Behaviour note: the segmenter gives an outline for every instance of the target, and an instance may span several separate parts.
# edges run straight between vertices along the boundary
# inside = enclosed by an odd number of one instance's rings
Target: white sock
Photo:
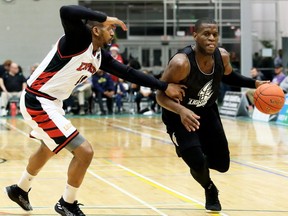
[[[63,193],[63,198],[65,202],[73,204],[76,199],[76,195],[79,188],[74,187],[70,185],[67,183],[65,187],[64,194]]]
[[[32,175],[28,173],[26,169],[25,170],[22,175],[22,176],[19,181],[17,185],[23,190],[27,192],[28,192],[31,187],[32,183],[33,180],[35,176]]]

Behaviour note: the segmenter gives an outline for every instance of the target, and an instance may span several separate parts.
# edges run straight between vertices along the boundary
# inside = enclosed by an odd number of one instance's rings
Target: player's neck
[[[101,49],[101,46],[97,40],[93,40],[92,38],[93,52],[93,53],[98,51],[99,49],[100,47]]]
[[[202,52],[195,50],[195,57],[198,62],[202,62],[213,61],[213,55],[211,55],[203,54]]]

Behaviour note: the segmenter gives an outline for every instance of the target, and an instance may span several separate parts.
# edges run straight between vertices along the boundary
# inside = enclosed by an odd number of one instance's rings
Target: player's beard
[[[105,43],[103,46],[104,49],[108,49],[110,45],[111,44]]]
[[[109,47],[112,43],[113,39],[114,38],[110,36],[108,40],[108,36],[106,35],[105,37],[105,34],[103,30],[101,32],[100,30],[100,35],[98,36],[101,41],[102,45],[102,48],[106,48],[105,49]]]
[[[109,41],[105,42],[104,41],[103,48],[107,49],[106,48],[110,47],[113,41],[113,39],[112,37]]]

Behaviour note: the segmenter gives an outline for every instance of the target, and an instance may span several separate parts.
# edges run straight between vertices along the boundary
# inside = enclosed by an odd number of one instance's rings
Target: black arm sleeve
[[[62,6],[60,9],[60,16],[63,28],[64,28],[65,36],[61,38],[60,43],[60,51],[62,55],[66,56],[75,54],[84,50],[88,47],[92,40],[91,33],[90,29],[87,28],[83,21],[86,20],[91,20],[95,21],[102,22],[106,21],[107,15],[101,12],[91,10],[82,6],[71,5],[69,6]]]
[[[113,58],[110,54],[103,50],[102,51],[102,60],[100,69],[112,74],[125,80],[139,85],[148,87],[165,91],[167,88],[168,84],[157,79],[153,76],[145,74],[144,72],[133,69],[133,68],[126,65],[122,64]]]
[[[255,85],[256,80],[243,76],[240,74],[233,71],[228,75],[224,75],[222,79],[222,81],[226,84],[231,85],[237,87],[244,87],[253,88],[257,87]]]

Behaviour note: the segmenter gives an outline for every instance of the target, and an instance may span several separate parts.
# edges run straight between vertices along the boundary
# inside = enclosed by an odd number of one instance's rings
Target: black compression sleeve
[[[224,75],[222,79],[223,82],[229,85],[231,85],[237,87],[243,87],[252,88],[256,88],[255,83],[256,80],[243,76],[240,74],[233,71],[228,75]]]
[[[97,11],[94,11],[85,7],[76,5],[72,5],[68,6],[62,6],[60,9],[60,16],[62,20],[82,20],[80,19],[91,20],[101,22],[102,22],[106,21],[107,17],[107,16],[105,13]]]
[[[100,22],[104,22],[107,18],[106,14],[86,8],[82,6],[71,5],[69,6],[64,6],[60,8],[60,15],[63,28],[64,28],[65,36],[61,38],[60,43],[59,50],[60,48],[61,55],[66,56],[73,55],[77,53],[81,52],[87,48],[92,41],[90,29],[87,28],[83,21],[84,20],[91,20]]]
[[[106,51],[102,50],[102,60],[100,69],[112,74],[125,80],[139,85],[148,87],[165,91],[169,85],[165,82],[163,82],[157,79],[153,76],[145,74],[144,72],[133,69],[133,68],[126,65],[120,63],[116,60],[109,54]]]

